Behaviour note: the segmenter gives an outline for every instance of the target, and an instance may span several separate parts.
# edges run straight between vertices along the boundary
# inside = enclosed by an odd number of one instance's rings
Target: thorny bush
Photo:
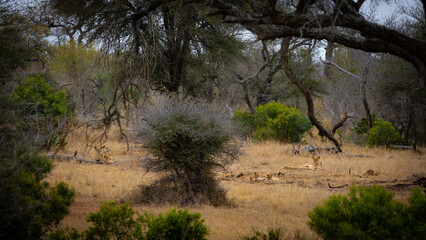
[[[168,174],[150,186],[142,186],[142,197],[144,202],[178,202],[185,204],[206,203],[216,205],[226,204],[225,191],[219,188],[216,181],[213,177],[213,169],[226,166],[234,161],[239,154],[240,144],[232,138],[237,135],[229,116],[224,108],[217,104],[193,100],[181,101],[171,98],[163,101],[154,106],[148,107],[141,112],[142,121],[138,123],[139,138],[145,140],[144,147],[150,151],[151,157],[144,161],[144,166],[149,171],[162,172]]]

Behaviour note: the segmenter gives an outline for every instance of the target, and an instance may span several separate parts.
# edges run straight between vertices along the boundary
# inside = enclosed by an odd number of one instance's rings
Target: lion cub
[[[255,174],[250,175],[250,179],[251,181],[254,180],[258,180],[260,176],[261,175],[257,172],[253,173]]]
[[[320,169],[322,167],[322,163],[318,160],[320,160],[320,156],[312,156],[312,157],[314,164],[305,164],[301,166],[296,167],[286,166],[282,169],[300,169],[315,170]]]
[[[104,145],[102,145],[102,146],[98,148],[99,147],[95,146],[95,151],[97,152],[96,161],[97,162],[103,162],[110,163],[114,162],[112,160],[113,156],[110,152],[110,149],[108,148]]]

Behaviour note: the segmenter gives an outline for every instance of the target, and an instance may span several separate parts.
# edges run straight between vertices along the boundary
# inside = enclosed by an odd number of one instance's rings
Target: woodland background
[[[382,174],[373,181],[389,182],[394,178],[417,181],[425,172],[424,158],[420,155],[426,141],[426,1],[394,1],[395,13],[384,19],[377,16],[378,6],[392,1],[313,0],[223,1],[110,0],[30,1],[0,0],[0,126],[1,178],[0,187],[3,216],[0,220],[0,236],[41,238],[57,228],[74,200],[85,203],[111,200],[141,204],[133,197],[120,198],[139,185],[142,169],[167,170],[169,166],[158,167],[158,162],[143,162],[148,154],[143,147],[154,148],[155,143],[149,142],[158,130],[154,123],[173,118],[180,111],[212,124],[198,126],[200,130],[216,124],[227,133],[218,140],[231,143],[203,163],[213,168],[183,170],[187,176],[199,175],[207,178],[193,178],[183,187],[198,192],[195,181],[216,189],[217,184],[225,188],[245,212],[256,197],[252,196],[238,200],[248,189],[245,182],[235,185],[221,180],[235,179],[228,172],[244,172],[246,177],[254,171],[277,174],[283,155],[288,164],[298,165],[310,157],[303,149],[306,144],[331,149],[336,153],[325,153],[327,165],[316,183],[309,181],[312,174],[298,174],[290,181],[297,182],[299,187],[327,187],[325,183],[336,174],[335,184],[354,184],[356,180],[336,175],[356,170],[358,177],[368,169],[380,168]],[[297,136],[257,139],[256,130],[247,125],[257,121],[249,118],[265,107],[275,103],[283,103],[310,126]],[[76,163],[53,162],[54,155],[67,155],[69,159],[79,159],[117,164],[109,170],[102,165],[84,168]],[[375,122],[394,130],[392,140],[369,140]],[[306,203],[310,209],[330,194],[311,189],[298,197],[301,203],[307,195],[321,195],[317,200]],[[282,210],[277,196],[267,201],[269,211]],[[116,181],[119,169],[124,169],[134,181]],[[306,206],[292,215],[301,223],[306,222]],[[93,189],[103,189],[103,184],[121,186],[119,191],[101,190],[95,194]],[[397,198],[407,202],[407,188],[397,192]],[[142,182],[148,185],[160,177],[148,174]],[[309,237],[316,238],[306,227],[293,227],[289,230],[299,229]],[[204,135],[195,131],[191,135],[205,139],[217,130],[213,129]],[[218,239],[235,235],[222,235],[219,229],[211,235]],[[292,188],[284,190],[281,195],[300,193]],[[70,221],[82,231],[86,223]],[[358,159],[351,162],[342,159],[349,154]],[[216,172],[217,165],[231,167]],[[216,159],[226,155],[232,156],[221,162]],[[271,226],[268,220],[255,226]],[[27,229],[20,235],[14,235],[17,229]],[[206,207],[203,211],[213,215],[214,210]],[[109,171],[115,172],[109,178],[102,175]],[[374,161],[368,162],[362,157],[375,157]],[[242,151],[240,163],[233,164]],[[51,209],[59,209],[58,214],[51,213]],[[139,173],[130,172],[136,166]],[[243,234],[252,226],[246,225]],[[158,186],[168,183],[157,181]]]

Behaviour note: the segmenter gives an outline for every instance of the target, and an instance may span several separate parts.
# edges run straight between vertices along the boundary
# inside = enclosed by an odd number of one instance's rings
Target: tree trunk
[[[294,74],[293,70],[289,64],[289,49],[291,37],[285,37],[282,39],[281,52],[281,63],[285,73],[291,82],[297,86],[304,96],[307,104],[308,110],[308,116],[310,121],[319,131],[319,135],[322,137],[326,137],[333,142],[339,152],[342,152],[341,146],[335,137],[328,131],[323,127],[321,123],[317,120],[315,116],[314,105],[311,93],[309,91],[302,83],[303,79],[300,78]]]
[[[271,92],[271,86],[273,78],[274,75],[281,69],[281,65],[279,63],[277,66],[273,67],[271,65],[267,68],[269,68],[269,71],[266,79],[264,83],[259,89],[257,96],[256,101],[257,106],[266,104],[270,102],[272,93]]]
[[[244,99],[249,109],[250,114],[254,114],[255,112],[255,111],[252,104],[250,100],[248,88],[246,80],[243,79],[241,75],[236,74],[236,77],[240,80],[236,82],[240,83],[242,85],[244,93]]]
[[[326,61],[330,62],[332,61],[333,51],[336,45],[337,44],[331,43],[333,42],[328,42],[327,45],[325,59],[326,57]],[[324,73],[325,77],[329,80],[331,80],[331,66],[328,64],[324,66]]]
[[[368,58],[368,59],[364,69],[363,74],[360,80],[361,80],[361,84],[362,100],[365,111],[365,116],[367,129],[367,133],[368,135],[372,126],[371,118],[371,114],[369,106],[366,95],[366,88],[368,72],[369,68],[369,64],[371,59],[371,55],[369,53]]]
[[[167,36],[167,47],[164,53],[165,58],[167,61],[168,79],[164,79],[163,82],[164,87],[170,92],[177,92],[184,78],[184,69],[185,57],[189,50],[189,36],[185,31],[179,35],[179,28],[178,24],[175,19],[175,14],[166,6],[162,8],[164,24],[165,32]]]

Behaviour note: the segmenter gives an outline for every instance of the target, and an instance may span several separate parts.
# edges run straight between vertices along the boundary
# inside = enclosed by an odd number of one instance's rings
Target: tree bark
[[[345,111],[344,116],[338,123],[335,123],[337,124],[333,127],[332,131],[332,135],[334,135],[338,128],[342,127],[346,121],[348,117],[347,113]]]
[[[185,58],[189,50],[189,38],[185,31],[180,34],[180,27],[176,22],[175,15],[167,6],[163,6],[162,10],[165,30],[167,41],[167,46],[164,55],[167,62],[168,71],[169,77],[163,80],[163,84],[167,91],[172,92],[176,92],[178,91],[184,77],[184,68]]]
[[[271,92],[271,86],[273,78],[274,75],[281,69],[281,65],[279,63],[278,65],[274,67],[270,65],[268,68],[269,70],[265,81],[261,87],[260,87],[257,95],[256,102],[257,106],[266,104],[270,102],[272,93]]]
[[[244,93],[244,99],[249,109],[250,114],[254,114],[255,112],[255,111],[252,104],[249,96],[249,92],[246,80],[248,79],[244,80],[243,77],[237,74],[236,73],[236,77],[240,80],[236,82],[240,83],[242,85]]]
[[[333,55],[333,51],[335,47],[335,44],[331,42],[328,42],[327,45],[325,59],[326,57],[326,61],[331,62],[332,60]],[[324,68],[324,73],[325,77],[329,80],[331,80],[331,66],[327,65]]]
[[[361,80],[361,84],[362,100],[365,111],[366,124],[367,128],[367,133],[368,135],[372,126],[371,117],[371,113],[369,105],[367,100],[366,93],[367,75],[368,77],[369,64],[371,59],[371,55],[368,55],[368,59],[366,64],[364,68],[363,74],[360,80]]]

